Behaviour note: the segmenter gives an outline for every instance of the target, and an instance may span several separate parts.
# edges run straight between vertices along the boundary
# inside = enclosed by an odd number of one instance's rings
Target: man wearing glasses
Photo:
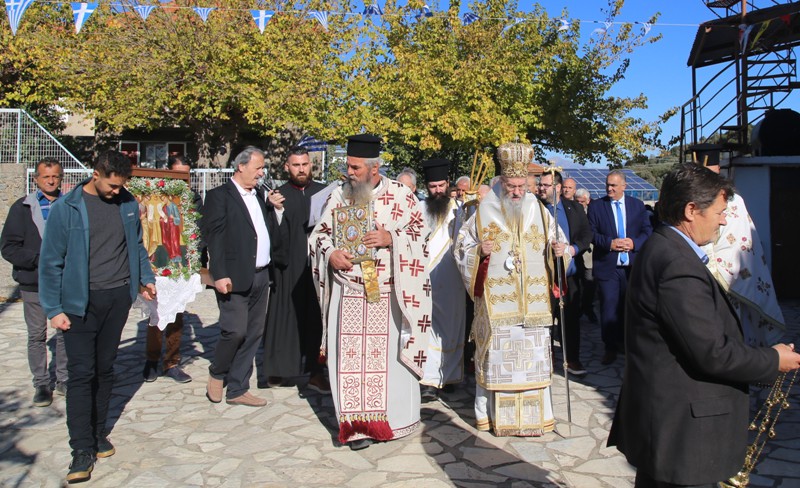
[[[19,284],[23,302],[23,312],[28,331],[28,360],[35,390],[33,401],[34,406],[45,407],[52,403],[53,395],[47,361],[47,318],[43,311],[39,301],[38,284],[38,273],[39,255],[44,229],[50,210],[50,205],[61,196],[60,190],[63,173],[61,163],[52,158],[45,158],[38,162],[34,176],[37,187],[36,191],[16,201],[10,208],[2,233],[0,246],[3,258],[13,265],[12,276]],[[66,395],[67,369],[67,360],[62,331],[57,330],[55,355],[56,367],[55,393],[62,396]]]

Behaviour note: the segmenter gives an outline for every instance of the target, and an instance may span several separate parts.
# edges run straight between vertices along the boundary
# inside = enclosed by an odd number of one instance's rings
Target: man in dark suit
[[[652,227],[643,202],[633,197],[625,196],[626,178],[622,171],[614,170],[607,175],[606,184],[607,196],[592,202],[588,209],[588,218],[593,234],[593,274],[599,291],[601,316],[601,335],[606,349],[601,361],[604,366],[615,362],[618,349],[622,346],[625,296],[629,274],[636,255],[652,232]]]
[[[708,258],[700,247],[712,241],[725,219],[727,200],[733,197],[732,187],[727,180],[698,165],[685,163],[672,170],[665,178],[660,192],[659,213],[665,224],[659,227],[641,250],[632,271],[626,311],[626,364],[620,396],[608,443],[616,446],[637,469],[635,487],[712,486],[735,475],[744,462],[749,410],[748,383],[774,381],[779,371],[786,372],[800,367],[800,358],[793,345],[753,348],[745,344],[740,323],[726,295],[703,264]]]
[[[226,402],[230,404],[258,407],[267,405],[267,401],[249,393],[249,382],[258,345],[264,331],[270,284],[269,270],[279,248],[278,224],[273,213],[267,213],[263,191],[259,187],[259,181],[264,175],[264,152],[250,145],[234,159],[235,173],[230,181],[208,192],[204,206],[203,228],[209,255],[209,271],[213,278],[220,314],[219,321],[221,332],[209,370],[207,396],[211,402],[218,403],[222,400],[223,382],[227,382]]]
[[[562,338],[566,359],[568,372],[575,375],[585,375],[586,371],[580,361],[580,330],[581,300],[581,277],[584,271],[583,255],[589,248],[592,238],[592,232],[586,215],[579,203],[561,198],[563,180],[560,172],[546,170],[539,180],[537,193],[552,215],[553,205],[555,199],[557,220],[560,227],[568,237],[569,246],[555,243],[554,247],[566,247],[566,251],[573,257],[566,272],[566,294],[564,298],[564,329],[566,337]],[[558,311],[558,306],[553,308]]]

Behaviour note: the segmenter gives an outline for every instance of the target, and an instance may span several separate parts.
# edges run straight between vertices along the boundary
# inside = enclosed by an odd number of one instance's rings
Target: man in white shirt
[[[258,345],[264,331],[266,311],[269,298],[270,272],[273,257],[277,257],[279,246],[278,223],[273,213],[267,213],[263,192],[258,188],[258,182],[264,175],[264,152],[250,145],[234,159],[235,173],[230,181],[208,192],[204,207],[203,230],[207,240],[209,257],[209,271],[213,277],[220,314],[219,321],[221,332],[209,370],[209,375],[206,395],[211,402],[218,403],[222,400],[224,382],[227,382],[226,402],[230,404],[258,407],[267,405],[267,401],[249,393],[249,382]]]

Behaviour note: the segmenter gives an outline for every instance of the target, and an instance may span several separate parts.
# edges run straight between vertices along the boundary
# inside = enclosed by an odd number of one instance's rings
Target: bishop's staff
[[[562,271],[563,267],[562,258],[556,258],[556,278],[557,294],[559,310],[559,320],[561,331],[561,341],[563,361],[563,367],[566,389],[568,422],[572,424],[571,415],[571,401],[570,392],[569,375],[566,351],[567,347],[566,343],[567,339],[565,324],[564,282],[562,278]],[[557,217],[557,212],[558,196],[556,190],[556,185],[555,172],[561,173],[562,168],[555,166],[551,166],[544,169],[544,173],[551,173],[553,177],[553,182],[552,189],[553,193],[552,216],[555,232],[554,240],[558,242],[558,237],[559,227]]]

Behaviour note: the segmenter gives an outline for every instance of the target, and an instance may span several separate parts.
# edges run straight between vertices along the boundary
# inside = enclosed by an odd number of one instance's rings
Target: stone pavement
[[[218,332],[214,295],[207,291],[188,307],[184,332],[183,358],[186,369],[196,380],[183,386],[161,376],[155,383],[142,383],[146,323],[134,309],[125,328],[116,367],[116,382],[111,407],[112,435],[118,453],[97,463],[90,484],[97,487],[217,486],[222,487],[447,487],[631,487],[634,471],[616,450],[605,445],[621,380],[623,359],[608,367],[600,366],[602,351],[598,327],[584,322],[583,359],[591,374],[571,382],[572,424],[567,424],[563,375],[557,371],[553,390],[558,432],[539,438],[496,438],[490,433],[475,431],[472,406],[474,382],[466,383],[440,401],[422,405],[422,426],[414,435],[355,452],[337,444],[334,411],[329,398],[303,389],[304,378],[297,379],[298,386],[254,391],[272,402],[263,409],[209,403],[204,395],[207,366]],[[56,397],[51,408],[31,407],[32,389],[26,356],[26,341],[21,303],[0,303],[0,487],[62,486],[70,460],[63,397]],[[782,415],[777,438],[769,443],[751,486],[800,487],[800,395],[795,387],[790,399],[792,408]],[[792,303],[784,308],[793,339],[800,328],[800,303]]]

